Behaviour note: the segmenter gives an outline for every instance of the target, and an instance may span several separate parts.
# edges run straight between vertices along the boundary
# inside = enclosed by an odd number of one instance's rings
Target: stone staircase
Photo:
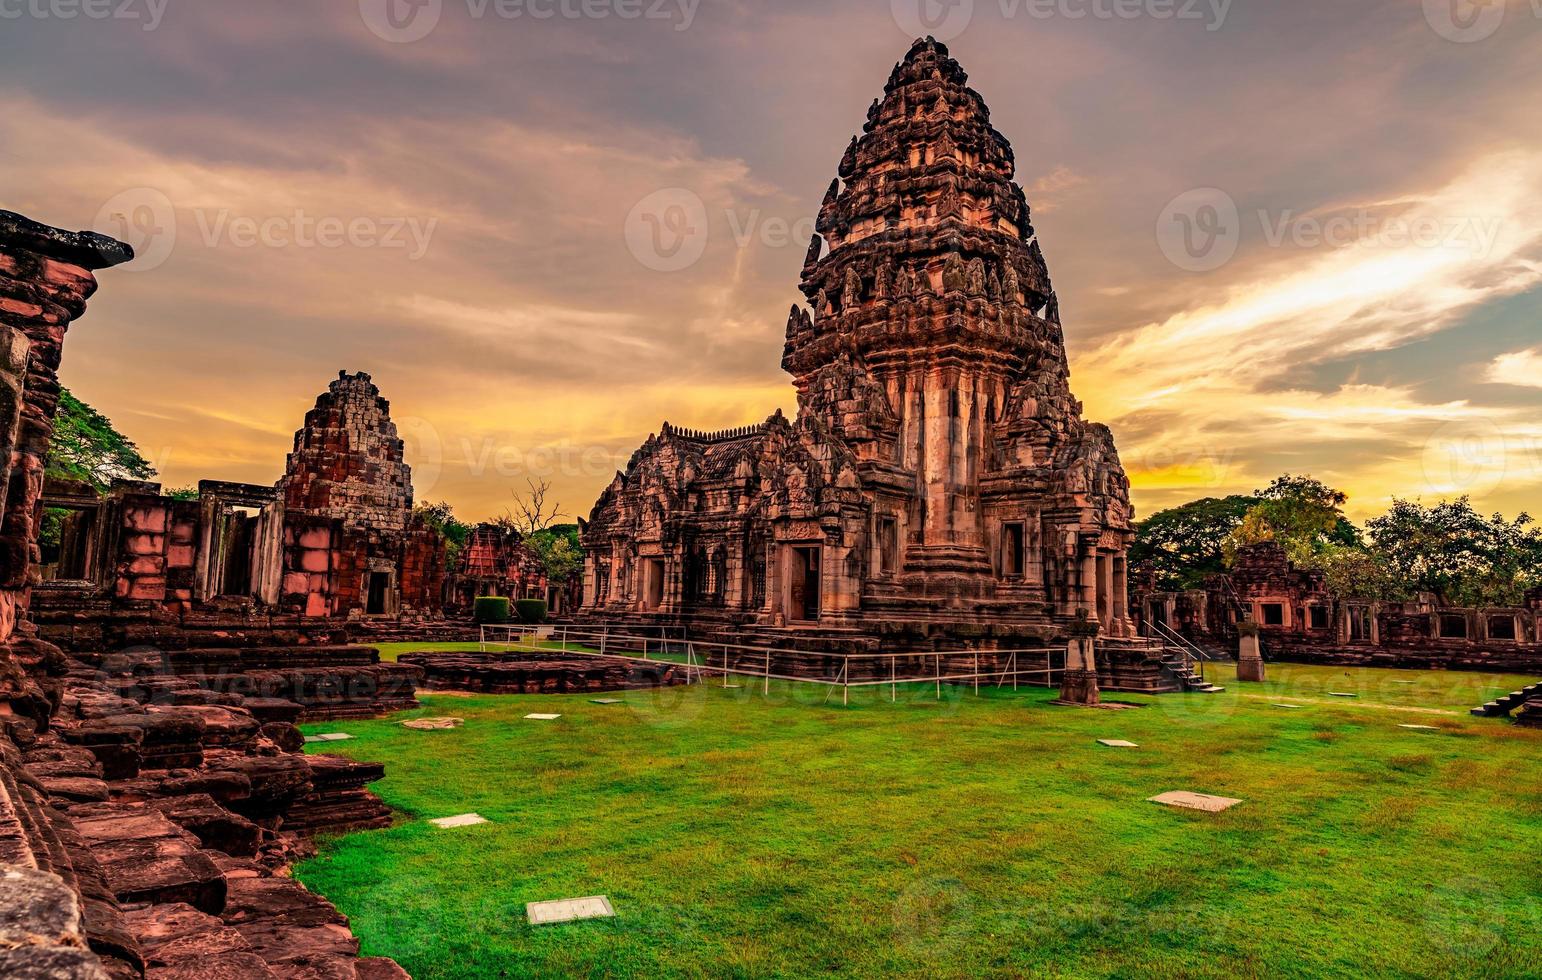
[[[1210,694],[1222,693],[1225,688],[1210,683],[1203,678],[1202,665],[1217,658],[1171,629],[1161,624],[1152,624],[1152,634],[1147,641],[1152,644],[1153,654],[1163,668],[1178,684],[1183,691]]]
[[[1471,709],[1471,715],[1478,717],[1506,717],[1529,701],[1542,700],[1542,681],[1489,702],[1481,706]]]
[[[1185,655],[1185,651],[1177,647],[1164,645],[1159,656],[1163,669],[1174,678],[1185,692],[1216,694],[1224,692],[1226,688],[1207,682],[1196,666],[1192,656]]]

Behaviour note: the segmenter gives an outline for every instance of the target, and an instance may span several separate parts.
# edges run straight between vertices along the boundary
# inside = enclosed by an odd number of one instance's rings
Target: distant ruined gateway
[[[1127,552],[1133,537],[1129,485],[1107,427],[1086,422],[1071,392],[1058,306],[1007,140],[990,125],[988,108],[942,43],[916,40],[844,155],[819,214],[800,285],[812,309],[792,308],[783,362],[799,392],[796,422],[777,414],[758,426],[706,434],[664,424],[602,494],[585,526],[585,617],[594,622],[664,623],[776,642],[851,649],[992,646],[1064,636],[1081,609],[1091,614],[1105,640],[1135,637],[1127,605]]]

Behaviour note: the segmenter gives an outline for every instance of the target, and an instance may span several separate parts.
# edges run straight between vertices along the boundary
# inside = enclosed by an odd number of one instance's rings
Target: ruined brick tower
[[[443,601],[443,542],[438,534],[413,517],[413,493],[410,468],[404,460],[404,444],[390,415],[390,406],[366,373],[352,374],[343,371],[307,414],[278,485],[290,515],[335,523],[333,615],[357,616],[439,615]]]
[[[344,370],[319,398],[296,434],[294,450],[287,456],[286,475],[280,482],[287,508],[340,519],[346,527],[398,531],[406,529],[413,501],[410,469],[403,459],[404,445],[389,414],[389,406],[367,373],[349,374]]]
[[[1126,599],[1126,554],[1133,536],[1127,481],[1107,427],[1086,423],[1072,394],[1058,306],[1007,140],[991,126],[989,109],[945,46],[929,38],[914,43],[846,151],[820,211],[800,286],[811,308],[792,308],[783,362],[798,390],[799,417],[713,434],[666,426],[643,446],[598,502],[587,528],[586,608],[593,618],[638,615],[691,625],[795,631],[807,643],[815,626],[824,637],[901,644],[1060,636],[1084,609],[1107,639],[1133,635]]]

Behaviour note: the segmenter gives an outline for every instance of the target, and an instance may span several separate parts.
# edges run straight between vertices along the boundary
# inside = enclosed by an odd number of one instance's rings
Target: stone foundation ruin
[[[197,501],[173,501],[146,484],[120,484],[105,501],[76,486],[45,482],[44,469],[59,393],[57,378],[65,333],[97,287],[94,272],[131,259],[129,248],[96,234],[64,232],[0,210],[0,976],[118,978],[194,976],[404,978],[390,960],[363,958],[343,915],[279,871],[307,849],[307,835],[389,824],[389,810],[364,787],[382,776],[381,766],[304,754],[296,722],[306,717],[354,717],[413,704],[419,673],[412,667],[381,666],[371,650],[340,651],[320,645],[339,636],[317,613],[358,608],[344,570],[365,570],[380,548],[415,548],[410,527],[351,528],[340,497],[300,495],[305,508],[289,511],[283,494],[270,488],[205,483]],[[45,556],[38,532],[48,509],[73,514]],[[410,576],[401,577],[404,606],[419,600]],[[344,378],[339,384],[353,395],[369,380]],[[343,452],[310,457],[330,467]]]

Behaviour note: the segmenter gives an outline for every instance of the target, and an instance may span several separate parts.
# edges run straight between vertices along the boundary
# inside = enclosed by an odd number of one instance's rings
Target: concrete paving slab
[[[1121,748],[1137,748],[1139,745],[1130,741],[1117,739],[1099,739],[1098,744],[1108,747]]]
[[[525,719],[530,720],[550,721],[559,719],[563,716],[558,714],[532,713],[524,716]]]
[[[1163,805],[1212,813],[1221,812],[1243,802],[1242,800],[1183,791],[1172,791],[1148,798],[1148,802],[1155,802]]]
[[[615,917],[615,912],[606,896],[593,896],[585,898],[527,903],[526,909],[528,922],[532,925],[554,924],[591,919]]]
[[[428,822],[439,829],[452,829],[489,823],[486,819],[475,813],[470,813],[449,817],[433,819]]]

